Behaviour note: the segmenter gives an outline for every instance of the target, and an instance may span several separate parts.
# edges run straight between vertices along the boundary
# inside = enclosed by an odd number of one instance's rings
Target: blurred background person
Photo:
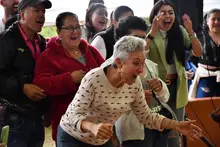
[[[194,32],[192,28],[192,23],[188,15],[183,15],[182,17],[183,23],[185,28],[182,27],[178,21],[178,16],[175,10],[175,8],[172,2],[168,0],[159,0],[154,6],[150,14],[149,20],[152,25],[150,30],[147,36],[147,49],[149,49],[148,55],[149,59],[158,64],[159,76],[167,85],[170,93],[170,97],[168,103],[169,105],[175,113],[179,121],[183,121],[185,112],[184,108],[188,102],[188,88],[187,81],[188,79],[185,70],[185,51],[190,50],[196,56],[200,56],[202,53],[201,45]],[[171,130],[169,140],[169,147],[179,147],[181,143],[180,142],[180,137],[178,133]]]
[[[127,17],[128,16],[133,16],[134,14],[132,9],[127,6],[119,6],[114,10],[113,15],[113,19],[111,23],[111,26],[105,31],[98,33],[93,39],[91,43],[91,45],[97,48],[105,60],[111,57],[113,53],[113,47],[116,41],[115,42],[114,33],[115,28],[117,28],[118,22],[122,19]]]
[[[58,36],[50,39],[47,45],[47,49],[43,52],[38,61],[36,65],[34,83],[44,90],[45,94],[47,94],[50,99],[52,103],[51,106],[50,113],[52,128],[52,136],[53,140],[56,140],[57,131],[57,127],[60,121],[61,117],[65,112],[68,106],[72,100],[77,91],[80,84],[81,80],[87,72],[94,68],[98,67],[102,64],[104,60],[96,49],[87,43],[85,40],[81,39],[81,31],[79,22],[78,17],[76,14],[69,12],[63,12],[58,15],[56,19],[56,25]]]
[[[96,3],[100,3],[104,5],[105,5],[104,2],[104,0],[90,0],[88,5],[88,9],[92,4]]]
[[[0,0],[0,4],[2,5],[4,9],[4,13],[3,18],[0,18],[0,32],[4,31],[5,29],[5,24],[8,19],[13,16],[17,14],[18,10],[18,2],[20,1],[16,0]]]
[[[85,22],[85,24],[81,26],[82,32],[82,38],[86,40],[89,44],[90,43],[92,39],[97,33],[102,31],[106,29],[108,21],[108,14],[107,9],[103,4],[99,3],[95,3],[91,5],[90,6],[86,11]]]
[[[220,44],[220,8],[210,10],[204,17],[204,22],[200,32],[197,34],[203,48],[202,56],[198,58],[198,68],[196,71],[195,79],[190,90],[189,97],[192,98],[200,98],[209,97],[220,96]]]

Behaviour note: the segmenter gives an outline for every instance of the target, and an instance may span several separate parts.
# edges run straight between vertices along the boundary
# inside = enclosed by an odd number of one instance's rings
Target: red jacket
[[[71,74],[73,71],[78,70],[88,71],[92,69],[100,66],[104,61],[104,60],[98,51],[84,40],[82,39],[80,43],[79,47],[82,52],[84,56],[86,61],[86,65],[84,65],[76,59],[72,58],[62,46],[59,41],[58,36],[50,39],[48,43],[47,48],[41,55],[39,59],[36,64],[35,71],[34,83],[44,90],[47,96],[51,98],[51,109],[50,114],[52,126],[52,136],[55,141],[56,139],[57,125],[58,125],[62,116],[65,112],[68,106],[74,97],[74,96],[78,89],[79,84],[74,83],[73,78],[72,80]]]

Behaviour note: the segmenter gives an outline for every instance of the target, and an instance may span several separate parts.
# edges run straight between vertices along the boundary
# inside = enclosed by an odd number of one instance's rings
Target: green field
[[[44,26],[42,29],[41,33],[40,34],[44,36],[46,38],[50,38],[57,35],[56,28],[55,26]]]

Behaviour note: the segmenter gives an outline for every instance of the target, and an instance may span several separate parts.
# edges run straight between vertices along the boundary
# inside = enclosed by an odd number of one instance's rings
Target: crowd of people
[[[44,127],[52,126],[52,137],[58,147],[72,146],[77,147],[91,147],[95,146],[106,147],[120,146],[127,147],[181,147],[181,134],[192,140],[200,139],[203,131],[191,121],[184,121],[185,107],[188,102],[188,98],[198,98],[220,96],[218,89],[220,85],[220,34],[220,9],[212,9],[204,17],[204,23],[196,34],[193,28],[193,23],[187,13],[180,17],[184,25],[180,25],[179,17],[172,2],[168,0],[159,0],[153,7],[149,16],[150,25],[148,26],[145,20],[135,15],[134,11],[127,6],[119,6],[111,12],[109,24],[107,9],[103,0],[90,0],[86,13],[84,24],[80,24],[77,14],[73,12],[60,12],[55,21],[57,36],[50,38],[44,38],[40,33],[44,24],[46,9],[52,8],[52,0],[0,0],[0,4],[4,7],[5,15],[0,21],[0,128],[8,124],[10,128],[7,147],[42,147],[44,143],[45,132]],[[186,84],[193,79],[192,86]],[[193,65],[193,69],[189,67],[185,65]],[[195,58],[194,62],[188,59]]]

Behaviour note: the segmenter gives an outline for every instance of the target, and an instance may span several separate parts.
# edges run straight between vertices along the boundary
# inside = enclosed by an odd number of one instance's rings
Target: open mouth
[[[36,22],[36,23],[41,25],[42,27],[44,24],[44,20],[39,20],[37,21]]]
[[[17,3],[16,5],[13,5],[14,10],[15,9],[19,8],[18,7]]]
[[[75,41],[78,40],[78,37],[71,37],[71,40]]]
[[[163,21],[164,25],[170,25],[171,24],[171,20],[165,20]]]
[[[106,25],[106,21],[100,21],[98,22],[102,25]]]

